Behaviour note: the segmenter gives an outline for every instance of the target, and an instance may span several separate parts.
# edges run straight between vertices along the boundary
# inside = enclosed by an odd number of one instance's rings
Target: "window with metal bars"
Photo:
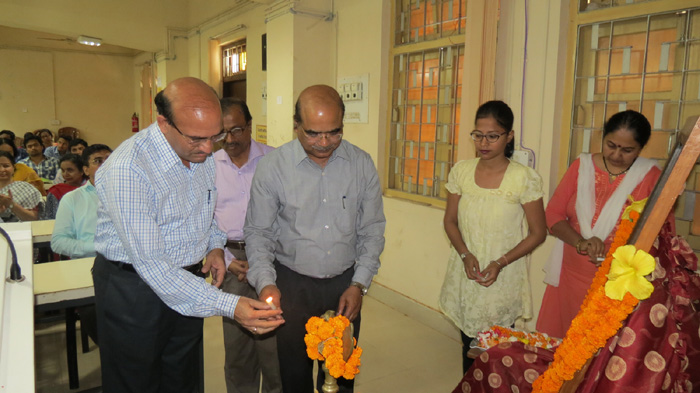
[[[223,47],[222,48],[222,74],[224,82],[236,79],[237,76],[245,73],[247,60],[246,57],[246,41],[242,40]]]
[[[601,150],[603,123],[613,114],[626,109],[632,109],[643,113],[652,124],[652,136],[641,155],[658,160],[662,167],[668,158],[686,121],[700,115],[700,7],[695,7],[583,24],[578,25],[572,114],[570,128],[569,164],[582,152],[597,152]],[[686,238],[697,253],[700,249],[700,170],[696,164],[686,184],[686,190],[679,199],[675,209],[677,232]]]
[[[448,174],[455,161],[458,133],[461,97],[464,49],[463,37],[466,20],[465,14],[466,0],[402,0],[395,3],[395,32],[392,53],[392,91],[389,138],[390,143],[388,167],[388,188],[404,193],[445,200],[447,195],[444,186]],[[461,38],[455,45],[444,38],[453,36]]]

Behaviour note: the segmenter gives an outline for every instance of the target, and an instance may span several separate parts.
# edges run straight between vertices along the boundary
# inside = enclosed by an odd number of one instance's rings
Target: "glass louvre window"
[[[387,170],[387,188],[409,194],[444,200],[448,197],[444,187],[449,171],[455,163],[459,122],[464,56],[464,44],[451,42],[442,38],[459,35],[451,40],[464,39],[466,0],[397,0],[395,4],[396,20],[393,52],[392,89],[389,138],[390,143]],[[412,48],[419,43],[420,47]],[[431,41],[436,43],[431,47]]]
[[[392,97],[392,109],[390,162],[389,169],[390,187],[409,193],[446,199],[446,191],[444,187],[449,172],[455,160],[459,121],[459,107],[462,87],[461,80],[463,56],[463,46],[457,46],[398,55],[394,60],[394,87]]]
[[[650,2],[656,0],[578,0],[579,4],[579,11],[590,11],[604,8],[615,7],[633,4]]]
[[[465,11],[466,5],[466,0],[396,0],[396,28],[394,45],[399,45],[433,40],[439,38],[463,34],[466,23]]]
[[[242,40],[222,48],[222,72],[224,81],[228,81],[228,78],[236,76],[245,73],[247,60],[246,59],[246,41]]]
[[[652,124],[652,136],[641,155],[658,160],[662,167],[675,146],[678,135],[689,118],[697,119],[700,114],[700,7],[579,25],[574,87],[569,154],[569,164],[582,152],[597,152],[601,150],[602,129],[605,119],[622,110],[631,109],[642,112]],[[700,169],[696,164],[686,184],[686,190],[678,200],[675,211],[677,232],[687,239],[696,252],[700,251]]]

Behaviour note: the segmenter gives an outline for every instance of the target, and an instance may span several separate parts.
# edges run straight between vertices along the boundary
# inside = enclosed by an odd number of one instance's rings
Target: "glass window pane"
[[[394,61],[394,88],[392,92],[392,122],[389,134],[391,140],[389,177],[391,188],[426,196],[441,198],[447,198],[443,188],[447,174],[454,163],[456,148],[462,76],[458,71],[460,65],[463,61],[463,46],[454,46],[428,50],[395,56]]]

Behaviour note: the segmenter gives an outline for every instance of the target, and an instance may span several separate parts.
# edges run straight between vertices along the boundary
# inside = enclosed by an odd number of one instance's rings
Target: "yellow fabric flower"
[[[632,245],[626,245],[617,248],[613,255],[613,259],[608,276],[608,281],[605,285],[605,293],[609,298],[617,300],[622,300],[628,291],[636,298],[641,300],[649,297],[653,291],[653,285],[644,277],[654,271],[655,267],[655,261],[653,257],[643,250],[638,250]]]
[[[641,215],[648,200],[648,197],[638,201],[634,201],[631,195],[628,195],[628,198],[631,203],[630,205],[626,207],[620,219],[631,220],[630,216],[630,212],[635,211]]]

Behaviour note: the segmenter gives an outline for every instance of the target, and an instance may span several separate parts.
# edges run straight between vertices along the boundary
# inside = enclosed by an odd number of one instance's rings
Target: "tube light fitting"
[[[102,42],[103,41],[99,38],[81,35],[80,35],[77,40],[79,44],[90,46],[101,46]]]

